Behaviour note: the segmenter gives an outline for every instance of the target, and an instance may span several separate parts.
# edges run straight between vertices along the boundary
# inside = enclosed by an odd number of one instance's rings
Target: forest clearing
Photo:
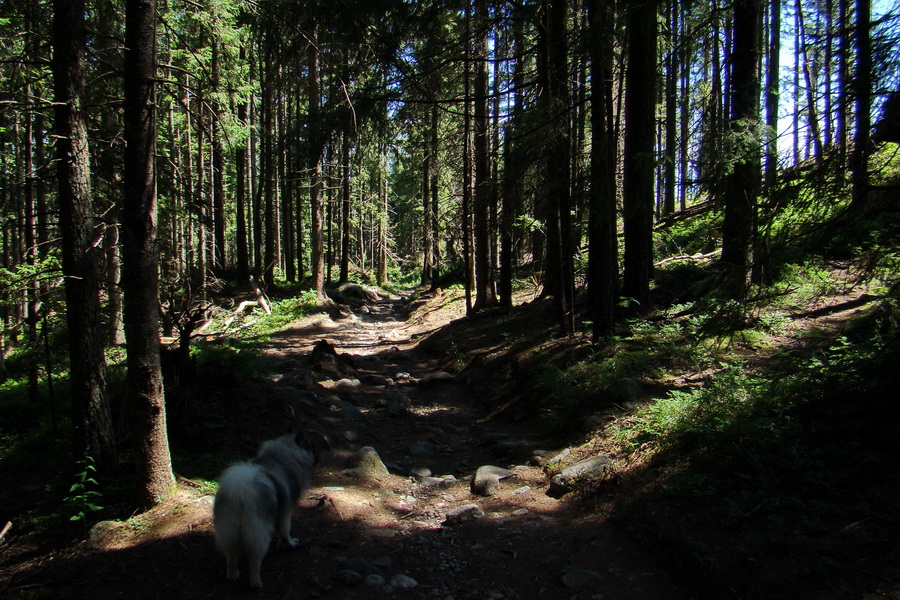
[[[900,6],[883,0],[532,0],[384,1],[196,0],[0,0],[0,598],[247,598],[261,577],[229,579],[213,538],[228,527],[222,508],[252,485],[269,491],[273,515],[285,504],[300,548],[285,531],[262,562],[263,595],[286,598],[588,599],[900,599],[900,417],[896,395],[900,369]],[[223,470],[290,430],[276,454],[222,479]],[[292,503],[316,455],[311,488]]]

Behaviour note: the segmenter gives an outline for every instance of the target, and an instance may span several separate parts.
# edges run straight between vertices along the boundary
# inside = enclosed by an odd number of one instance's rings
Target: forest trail
[[[651,555],[603,514],[591,513],[573,503],[548,497],[548,478],[541,467],[527,464],[537,446],[527,429],[489,423],[476,411],[478,396],[492,392],[440,370],[436,357],[419,347],[419,340],[463,314],[460,302],[443,305],[440,298],[425,294],[410,305],[401,297],[378,298],[336,318],[317,316],[285,330],[267,345],[266,351],[287,367],[301,362],[299,373],[285,372],[283,380],[306,376],[308,389],[314,389],[327,408],[305,411],[307,417],[326,427],[335,444],[335,456],[317,469],[314,486],[298,511],[294,529],[305,545],[298,553],[273,552],[264,565],[269,586],[278,597],[367,598],[539,599],[562,595],[567,598],[672,599],[687,597],[669,574],[655,567]],[[310,385],[308,360],[315,344],[323,339],[332,344],[344,367],[327,379]],[[378,478],[347,474],[348,459],[361,447],[372,447],[391,473]],[[487,465],[508,469],[513,475],[500,481],[499,490],[492,496],[475,495],[470,487],[477,468]],[[561,448],[542,448],[555,456]]]
[[[445,374],[419,341],[461,314],[459,305],[424,297],[411,304],[396,295],[356,303],[354,311],[334,310],[335,318],[318,315],[294,324],[263,344],[274,368],[265,406],[281,403],[290,407],[288,412],[326,431],[333,441],[332,455],[316,468],[312,489],[300,500],[294,514],[293,533],[303,544],[297,551],[273,547],[263,563],[263,593],[250,592],[246,581],[226,581],[224,559],[214,548],[210,498],[188,485],[179,486],[179,497],[123,524],[94,530],[94,540],[48,554],[37,549],[19,551],[20,565],[4,573],[0,588],[18,598],[33,592],[55,597],[148,599],[153,598],[432,598],[460,600],[546,599],[551,597],[644,600],[689,598],[676,577],[654,562],[655,552],[600,508],[548,497],[548,478],[542,468],[527,463],[537,445],[526,427],[490,423],[476,409],[474,401],[489,390]],[[347,458],[365,446],[372,447],[391,472],[374,477],[347,474]],[[478,468],[487,464],[510,470],[492,496],[473,495],[470,481]],[[313,346],[326,339],[337,353],[323,363],[311,362]],[[248,410],[244,416],[248,428],[260,428],[263,417]],[[555,455],[562,448],[542,448]]]

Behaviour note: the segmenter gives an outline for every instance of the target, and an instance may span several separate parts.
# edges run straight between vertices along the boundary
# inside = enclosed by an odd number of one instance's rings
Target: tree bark
[[[548,210],[547,221],[548,227],[547,278],[553,292],[561,336],[574,334],[574,287],[570,176],[570,134],[567,51],[567,38],[566,33],[568,13],[566,0],[546,0],[546,19],[544,27],[546,57],[545,61],[546,111],[551,128],[546,157],[547,173]]]
[[[760,151],[761,141],[758,136],[760,91],[760,78],[759,67],[761,51],[762,0],[737,0],[734,9],[734,43],[731,55],[732,73],[730,78],[731,116],[731,134],[734,138],[735,164],[726,181],[721,260],[725,276],[723,293],[731,299],[742,300],[746,297],[749,287],[752,262],[752,250],[756,235],[756,211],[760,185]]]
[[[83,0],[53,0],[53,71],[55,104],[58,194],[66,302],[75,456],[80,459],[90,457],[103,469],[112,465],[114,456],[114,438],[106,385],[106,372],[99,292],[100,286],[100,248],[92,242],[99,232],[92,205],[91,173],[84,107],[85,4]]]
[[[474,133],[474,182],[475,192],[473,212],[474,236],[475,301],[472,310],[478,310],[495,305],[493,290],[490,257],[490,232],[488,226],[491,199],[489,140],[488,91],[488,5],[486,0],[475,0],[475,60],[473,129]]]
[[[322,201],[323,191],[323,154],[324,144],[322,140],[319,121],[320,103],[319,66],[318,50],[316,46],[317,33],[314,26],[308,51],[309,79],[309,112],[310,150],[310,168],[312,175],[310,194],[310,229],[311,265],[313,285],[317,298],[320,302],[325,300],[324,251],[324,221]]]
[[[868,189],[868,163],[870,140],[871,117],[872,75],[872,47],[870,35],[871,22],[871,0],[857,0],[856,5],[855,37],[856,41],[856,68],[854,84],[856,111],[856,122],[851,160],[852,182],[852,205],[855,210],[863,209]]]
[[[624,237],[624,265],[623,294],[635,302],[639,310],[645,310],[649,302],[649,288],[653,267],[652,233],[654,205],[655,139],[657,29],[657,0],[636,0],[628,6],[628,55],[626,71],[624,170],[623,191]]]
[[[591,185],[590,189],[588,286],[589,318],[593,322],[592,335],[595,342],[612,331],[614,323],[614,312],[618,286],[618,261],[617,214],[615,184],[614,138],[607,108],[611,93],[612,61],[612,17],[615,0],[591,0],[589,4],[591,44]]]
[[[158,313],[157,203],[154,159],[155,149],[155,70],[156,0],[126,0],[126,65],[124,84],[124,134],[125,138],[123,224],[123,286],[129,399],[136,416],[138,499],[139,506],[148,507],[167,498],[175,491],[166,428],[166,415],[160,364]]]
[[[250,274],[249,263],[246,211],[246,200],[247,184],[246,180],[247,162],[247,142],[245,141],[238,146],[235,153],[236,183],[235,195],[236,207],[236,249],[238,276],[239,280],[246,281]],[[247,100],[239,99],[237,118],[243,126],[247,126]],[[242,47],[240,56],[244,58],[244,51]]]

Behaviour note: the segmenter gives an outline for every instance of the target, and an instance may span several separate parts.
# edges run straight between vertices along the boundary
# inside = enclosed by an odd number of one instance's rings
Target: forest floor
[[[55,546],[34,536],[9,535],[0,549],[0,598],[282,598],[494,600],[565,598],[640,600],[741,597],[766,598],[899,598],[900,588],[880,562],[871,572],[847,565],[812,582],[796,577],[797,561],[814,560],[800,548],[774,572],[746,571],[743,564],[725,564],[705,572],[688,572],[675,547],[660,540],[682,535],[723,539],[729,534],[712,523],[690,533],[677,530],[681,523],[665,521],[661,501],[634,501],[654,484],[650,474],[611,478],[603,488],[588,495],[548,496],[548,472],[534,456],[588,456],[603,450],[602,441],[584,445],[584,434],[565,438],[541,435],[519,385],[538,351],[526,341],[517,349],[508,342],[554,327],[551,306],[539,300],[522,303],[513,313],[496,312],[465,319],[459,291],[415,297],[383,296],[299,321],[260,345],[268,367],[263,382],[231,371],[201,367],[192,382],[170,397],[170,431],[180,480],[177,498],[107,529],[93,528],[91,540]],[[297,551],[274,547],[263,562],[263,593],[224,578],[224,561],[214,546],[210,496],[195,481],[217,478],[217,470],[232,460],[253,456],[253,443],[279,435],[296,420],[315,425],[332,439],[332,451],[316,469],[313,485],[295,509],[293,533],[303,544]],[[347,474],[347,458],[364,445],[374,448],[391,473],[375,479]],[[483,464],[511,470],[492,496],[472,494],[471,478]],[[310,362],[313,346],[325,339],[336,349],[337,358],[327,364]],[[540,354],[570,351],[585,341],[542,346]],[[754,592],[729,595],[729,578]],[[412,476],[417,469],[427,469],[434,477]],[[835,311],[822,311],[822,318],[835,319]],[[180,453],[194,458],[179,463]]]

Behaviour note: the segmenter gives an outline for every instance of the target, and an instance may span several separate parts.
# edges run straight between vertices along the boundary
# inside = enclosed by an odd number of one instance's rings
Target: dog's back
[[[238,567],[240,557],[246,557],[250,571],[250,583],[253,588],[263,586],[259,575],[260,563],[267,550],[273,533],[278,529],[280,535],[290,547],[298,543],[289,536],[291,512],[296,501],[309,484],[315,458],[312,453],[298,446],[292,436],[283,436],[264,443],[258,456],[249,462],[233,465],[223,472],[214,505],[214,521],[217,544],[226,556],[228,579],[235,579],[239,576]]]

